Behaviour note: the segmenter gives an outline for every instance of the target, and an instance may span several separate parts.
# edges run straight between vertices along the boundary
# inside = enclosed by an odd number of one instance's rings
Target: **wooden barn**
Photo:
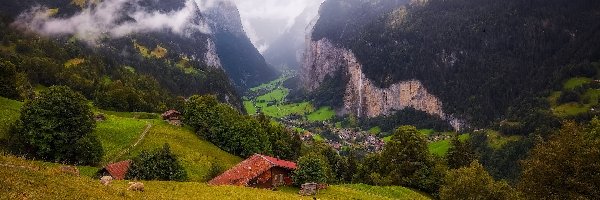
[[[122,161],[114,163],[109,164],[97,172],[97,176],[100,177],[105,176],[109,176],[113,177],[113,179],[117,180],[121,180],[125,179],[126,174],[129,169],[131,161],[132,160],[124,160],[126,161]]]
[[[244,186],[260,188],[273,188],[285,185],[291,185],[292,181],[291,177],[292,171],[296,169],[296,163],[258,154],[256,154],[251,157],[243,161],[237,165],[211,180],[208,184],[215,185],[229,185]]]

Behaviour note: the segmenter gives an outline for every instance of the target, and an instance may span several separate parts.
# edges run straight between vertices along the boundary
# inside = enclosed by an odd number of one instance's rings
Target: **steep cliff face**
[[[214,46],[223,68],[231,78],[240,90],[246,89],[274,79],[278,76],[278,72],[269,66],[263,57],[251,42],[244,30],[241,21],[240,15],[236,5],[231,0],[218,0],[209,8],[204,12],[214,37]]]
[[[320,87],[324,80],[333,76],[337,73],[342,73],[349,78],[344,95],[342,113],[352,113],[359,117],[370,117],[385,116],[391,114],[395,111],[402,110],[409,107],[438,117],[449,122],[454,129],[460,130],[463,125],[462,121],[443,111],[442,102],[435,96],[429,93],[423,84],[418,80],[411,80],[398,82],[386,88],[381,88],[375,85],[372,80],[368,79],[362,71],[362,66],[351,51],[343,48],[337,47],[325,38],[318,41],[310,41],[306,53],[305,62],[302,69],[301,77],[305,89],[312,91]]]
[[[586,61],[600,59],[598,26],[600,27],[600,1],[586,0],[569,2],[562,0],[531,1],[509,0],[504,1],[484,0],[464,0],[458,1],[436,0],[325,0],[319,12],[319,18],[310,34],[310,43],[306,52],[302,75],[304,89],[314,93],[335,94],[340,90],[332,92],[318,86],[341,82],[331,81],[326,77],[346,77],[351,78],[347,85],[337,84],[353,92],[344,103],[352,112],[366,116],[385,115],[391,110],[409,107],[415,107],[441,117],[455,116],[468,122],[469,126],[480,127],[489,126],[498,121],[506,120],[519,121],[525,124],[540,120],[530,116],[535,111],[545,111],[549,109],[542,99],[543,93],[560,84],[558,77],[562,76],[569,67]],[[350,51],[360,67],[346,69],[348,58],[338,51]],[[403,87],[415,94],[402,94]],[[359,101],[355,105],[347,106],[349,101]],[[371,93],[368,98],[363,97],[365,92]]]
[[[343,55],[347,51],[343,49],[335,47],[328,39],[324,39],[317,41],[312,41],[308,38],[307,45],[304,61],[301,70],[301,80],[303,87],[310,92],[318,88],[327,76],[333,76],[346,62]]]

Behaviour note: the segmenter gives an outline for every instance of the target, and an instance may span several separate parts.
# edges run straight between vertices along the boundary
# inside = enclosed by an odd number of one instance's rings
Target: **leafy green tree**
[[[600,121],[597,117],[592,120],[587,128],[574,122],[565,122],[562,128],[558,132],[551,136],[549,140],[538,144],[532,149],[528,158],[522,162],[523,171],[518,186],[519,190],[529,199],[600,199]]]
[[[452,145],[448,151],[446,158],[447,160],[447,164],[450,169],[457,169],[463,167],[468,166],[472,161],[478,159],[475,153],[471,147],[469,140],[461,142],[456,135],[451,141]]]
[[[315,154],[311,154],[309,155],[303,156],[298,159],[297,168],[293,173],[293,178],[295,185],[299,185],[312,182],[319,183],[326,183],[328,179],[328,171],[329,166],[323,157]]]
[[[247,157],[257,153],[272,155],[272,145],[269,140],[269,136],[265,131],[263,127],[259,121],[251,117],[242,115],[236,110],[226,104],[219,103],[215,96],[200,96],[194,95],[186,102],[183,115],[185,123],[193,127],[198,135],[213,143],[222,149],[233,154],[243,157]]]
[[[411,182],[410,177],[414,176],[417,171],[423,167],[430,165],[430,156],[428,150],[426,139],[422,136],[414,126],[402,126],[395,131],[390,141],[385,146],[381,154],[381,169],[384,174],[389,174],[395,184],[405,185]]]
[[[511,200],[520,198],[515,191],[505,181],[495,181],[485,170],[482,165],[475,161],[467,167],[452,170],[448,172],[444,179],[444,183],[440,189],[440,199],[444,200],[446,199],[450,200],[459,199],[478,199],[501,200]]]
[[[444,174],[445,169],[437,164],[433,157],[429,153],[426,140],[423,135],[419,133],[415,126],[400,126],[394,133],[390,141],[385,146],[380,158],[380,169],[379,173],[385,178],[380,180],[388,181],[392,184],[397,185],[402,185],[420,189],[421,190],[436,195],[441,181],[442,174]]]
[[[172,153],[168,144],[165,143],[162,149],[158,149],[151,152],[145,151],[141,152],[138,156],[133,159],[130,167],[126,175],[126,179],[152,180],[171,181],[184,181],[188,179],[186,171],[178,161],[177,156]]]
[[[17,90],[17,74],[15,65],[9,61],[0,60],[0,95],[4,97],[15,99],[19,97],[19,94]]]
[[[21,111],[21,115],[9,137],[10,148],[14,153],[28,157],[53,162],[62,162],[72,164],[79,164],[92,165],[96,164],[100,161],[103,154],[103,150],[100,143],[92,132],[95,127],[95,123],[91,109],[86,100],[82,95],[65,86],[54,86],[46,90],[41,92],[39,97],[33,99],[25,104]]]

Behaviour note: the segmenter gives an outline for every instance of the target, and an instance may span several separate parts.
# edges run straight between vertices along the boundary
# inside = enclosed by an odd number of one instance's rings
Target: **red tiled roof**
[[[108,164],[105,168],[114,179],[119,180],[123,180],[129,168],[131,161],[132,160],[124,160],[126,161],[122,161],[115,163]]]
[[[282,160],[277,158],[261,155],[259,156],[261,156],[273,164],[280,167],[286,168],[291,170],[295,170],[297,166],[296,167],[296,163],[290,161]]]
[[[264,173],[266,171],[276,166],[292,170],[296,169],[296,164],[293,162],[282,160],[275,158],[258,154],[256,154],[251,157],[243,161],[227,171],[211,180],[208,184],[215,185],[228,185],[247,186],[250,181]]]

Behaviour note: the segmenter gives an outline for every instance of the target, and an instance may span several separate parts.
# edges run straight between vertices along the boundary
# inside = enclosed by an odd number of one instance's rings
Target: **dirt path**
[[[124,155],[128,153],[129,153],[129,151],[136,147],[146,136],[149,130],[151,129],[152,125],[150,122],[148,122],[145,129],[140,136],[136,141],[136,142],[126,149],[125,149],[117,154],[109,163],[112,163],[116,161]]]

